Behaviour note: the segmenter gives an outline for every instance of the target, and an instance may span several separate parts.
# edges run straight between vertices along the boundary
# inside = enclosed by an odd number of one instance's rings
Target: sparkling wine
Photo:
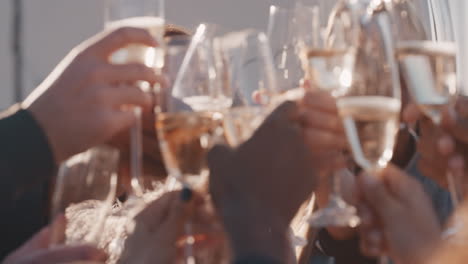
[[[222,95],[216,97],[212,96],[207,96],[201,95],[203,96],[196,96],[186,97],[181,100],[187,105],[190,106],[193,110],[198,111],[208,111],[221,110],[226,109],[230,107],[232,103],[232,99]]]
[[[235,147],[242,143],[250,138],[255,131],[261,124],[265,118],[267,114],[267,110],[262,107],[238,107],[229,110],[229,112],[225,114],[224,122],[224,129],[226,138],[228,142],[231,146]]]
[[[162,46],[154,48],[136,44],[132,44],[115,52],[111,57],[111,61],[116,64],[133,63],[143,63],[149,67],[154,67],[160,70],[164,65],[164,52]],[[164,33],[164,20],[159,17],[134,17],[131,18],[119,20],[107,23],[106,28],[111,29],[122,27],[134,27],[147,29],[154,38],[162,45]]]
[[[303,68],[313,85],[322,90],[327,91],[332,93],[343,86],[348,87],[351,83],[351,70],[354,65],[355,57],[352,49],[348,50],[322,49],[306,49],[303,53]]]
[[[343,119],[344,125],[348,139],[355,161],[366,170],[373,170],[385,167],[392,158],[396,135],[399,127],[399,113],[401,108],[401,104],[400,100],[394,98],[379,96],[356,96],[354,97],[344,97],[337,100],[337,104],[340,114]]]
[[[163,156],[169,174],[192,186],[197,183],[201,176],[206,176],[208,172],[205,158],[208,151],[217,140],[223,136],[222,121],[223,116],[219,113],[215,112],[181,112],[179,113],[160,113],[157,117],[156,126]]]
[[[439,124],[441,121],[443,108],[451,102],[457,90],[456,75],[456,47],[454,43],[446,42],[413,41],[409,42],[400,42],[398,46],[397,53],[401,69],[410,93],[425,115],[432,119],[435,124]]]

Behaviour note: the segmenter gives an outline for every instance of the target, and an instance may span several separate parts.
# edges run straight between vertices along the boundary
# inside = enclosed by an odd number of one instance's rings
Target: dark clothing
[[[320,250],[329,256],[333,256],[335,260],[335,263],[360,264],[376,264],[377,262],[375,258],[369,258],[365,257],[360,253],[359,242],[359,238],[357,237],[348,240],[340,241],[336,240],[330,236],[326,229],[319,230],[318,238]]]
[[[282,264],[279,262],[265,257],[259,256],[251,256],[247,257],[241,258],[235,261],[234,264]]]
[[[2,259],[9,253],[21,245],[48,222],[47,216],[48,184],[55,168],[54,158],[46,136],[40,126],[29,112],[15,105],[5,113],[0,114],[0,173],[1,177],[0,204],[0,211],[3,215],[0,219],[0,259]]]

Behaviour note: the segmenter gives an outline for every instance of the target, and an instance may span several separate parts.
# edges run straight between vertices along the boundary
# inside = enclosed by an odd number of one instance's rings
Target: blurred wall
[[[8,106],[13,100],[12,78],[11,77],[12,73],[11,64],[10,39],[10,22],[11,18],[10,1],[1,0],[0,3],[0,110]]]
[[[102,17],[104,0],[23,0],[24,34],[24,54],[25,58],[24,77],[24,94],[29,93],[53,68],[59,61],[72,47],[101,29],[103,22]],[[268,15],[268,5],[273,4],[279,4],[285,6],[292,6],[295,0],[166,0],[166,14],[168,22],[179,24],[191,29],[201,22],[210,22],[219,24],[226,28],[235,30],[250,27],[265,29]],[[1,82],[0,93],[0,109],[4,108],[13,103],[12,60],[10,32],[12,15],[11,4],[12,0],[0,0],[0,78]],[[461,0],[449,0],[454,3]]]
[[[24,75],[24,94],[28,93],[41,82],[60,60],[72,47],[100,30],[103,24],[102,14],[104,0],[23,0],[24,36],[24,56],[25,60]],[[219,24],[229,29],[241,29],[247,27],[253,27],[262,29],[266,28],[268,12],[268,6],[273,3],[291,6],[292,0],[166,0],[166,16],[168,21],[192,29],[201,22],[210,22]],[[4,108],[13,102],[12,87],[12,78],[10,42],[11,12],[10,6],[12,0],[0,0],[0,78],[2,85],[0,89],[0,109]]]

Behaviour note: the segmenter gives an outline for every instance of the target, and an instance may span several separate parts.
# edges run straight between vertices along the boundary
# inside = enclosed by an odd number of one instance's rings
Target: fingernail
[[[181,189],[181,200],[185,202],[189,202],[192,198],[193,196],[193,192],[190,188],[186,187],[183,187],[182,191]]]

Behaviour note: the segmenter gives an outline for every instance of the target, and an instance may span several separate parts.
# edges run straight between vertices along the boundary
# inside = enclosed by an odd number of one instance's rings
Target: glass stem
[[[452,202],[453,206],[453,208],[457,208],[459,204],[459,193],[457,189],[457,187],[454,176],[451,172],[447,172],[446,178],[447,177],[448,186]]]
[[[131,183],[133,195],[139,196],[143,195],[141,186],[142,164],[142,116],[142,111],[141,107],[134,107],[133,109],[136,119],[135,124],[131,127],[130,136],[130,165]]]
[[[333,197],[341,197],[341,179],[340,174],[336,171],[334,171],[332,177],[332,193],[331,193]]]
[[[185,263],[188,264],[195,264],[194,245],[195,241],[193,234],[193,229],[192,222],[189,218],[185,224],[185,229],[186,241],[184,250],[185,258]]]

